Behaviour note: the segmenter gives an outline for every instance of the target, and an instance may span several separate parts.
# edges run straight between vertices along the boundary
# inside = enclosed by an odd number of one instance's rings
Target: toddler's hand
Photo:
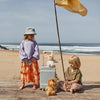
[[[67,83],[70,85],[73,83],[70,81]]]
[[[65,81],[65,85],[68,85],[68,81]]]
[[[25,62],[28,62],[30,60],[28,59],[27,58]]]
[[[66,76],[65,81],[68,81],[67,77]]]
[[[35,60],[34,56],[33,58],[30,59],[31,62],[34,62]]]

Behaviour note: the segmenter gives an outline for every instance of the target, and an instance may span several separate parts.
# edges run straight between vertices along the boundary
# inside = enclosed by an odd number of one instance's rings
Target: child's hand
[[[71,85],[73,83],[70,81],[66,84]]]
[[[65,80],[65,85],[67,86],[68,85],[68,81]]]
[[[66,86],[68,85],[67,82],[69,81],[65,81],[63,86],[64,90],[64,91],[68,91],[68,87]]]
[[[68,81],[67,77],[66,76],[65,81]]]
[[[29,60],[32,62],[36,61],[35,60],[35,58],[33,57]]]
[[[25,62],[28,62],[30,60],[28,59],[27,58]]]
[[[66,86],[65,81],[63,87],[66,92]]]

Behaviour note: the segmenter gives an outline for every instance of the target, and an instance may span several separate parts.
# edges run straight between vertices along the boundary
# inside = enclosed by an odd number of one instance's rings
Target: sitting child
[[[76,91],[76,90],[80,90],[82,87],[82,81],[81,83],[82,78],[82,74],[79,68],[80,68],[81,63],[79,57],[78,57],[75,55],[74,55],[70,57],[69,62],[70,66],[68,67],[66,72],[65,73],[65,81],[61,81],[59,82],[59,86],[62,90],[66,91],[70,91],[72,93]]]

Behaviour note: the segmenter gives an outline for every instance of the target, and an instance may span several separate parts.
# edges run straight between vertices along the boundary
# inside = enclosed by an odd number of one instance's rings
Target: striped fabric
[[[38,62],[36,61],[32,63],[30,64],[32,65],[29,65],[24,62],[22,62],[21,67],[20,74],[21,72],[21,82],[29,82],[27,83],[32,82],[34,82],[35,85],[39,85],[39,73]]]

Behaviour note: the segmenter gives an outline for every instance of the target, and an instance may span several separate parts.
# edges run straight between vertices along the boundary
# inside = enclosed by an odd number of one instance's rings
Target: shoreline
[[[67,55],[81,55],[79,56],[83,55],[87,55],[86,56],[90,55],[95,56],[100,56],[100,55],[96,54],[88,54],[76,53],[66,53],[62,52],[62,54]],[[6,49],[0,49],[0,51],[4,51],[13,52],[19,52],[19,50],[15,49],[10,50],[12,49],[4,50]],[[54,51],[53,52],[55,53],[59,53],[60,55],[60,52]],[[43,53],[43,51],[38,51],[41,53]],[[48,52],[47,50],[46,52]],[[45,50],[44,49],[44,51],[45,51]]]

